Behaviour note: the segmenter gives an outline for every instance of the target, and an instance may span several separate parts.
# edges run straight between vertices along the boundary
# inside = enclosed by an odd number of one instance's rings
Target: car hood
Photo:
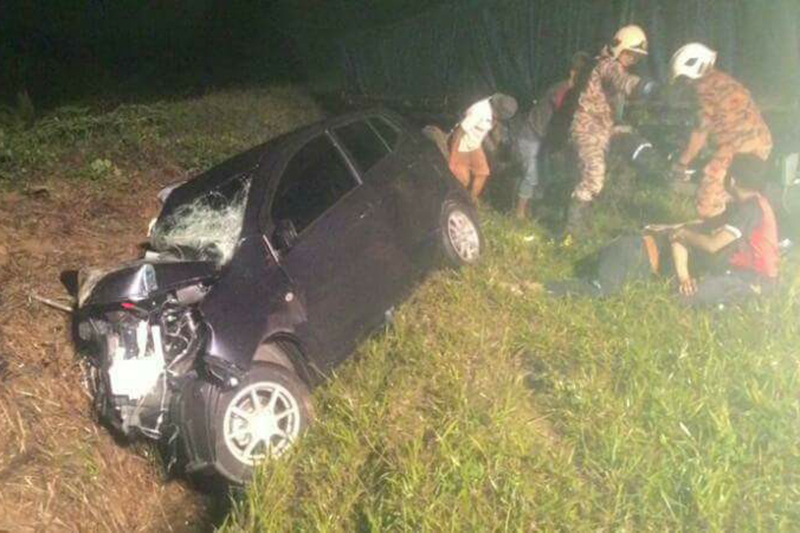
[[[219,274],[216,264],[210,261],[182,261],[140,260],[109,268],[85,268],[78,273],[78,306],[83,307],[116,303],[123,301],[142,301],[171,290],[201,282],[207,282],[216,278]]]

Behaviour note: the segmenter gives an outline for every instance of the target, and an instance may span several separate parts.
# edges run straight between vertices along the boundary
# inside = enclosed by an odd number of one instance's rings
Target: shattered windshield
[[[197,254],[198,258],[215,261],[219,264],[225,264],[230,260],[237,246],[242,227],[247,199],[251,181],[249,175],[242,175],[234,178],[205,194],[188,203],[178,206],[165,216],[160,216],[153,229],[150,240],[152,248],[157,251],[178,250],[182,252],[191,251]]]

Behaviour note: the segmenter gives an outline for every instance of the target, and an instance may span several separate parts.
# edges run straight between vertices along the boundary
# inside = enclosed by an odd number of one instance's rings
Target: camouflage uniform
[[[753,154],[766,161],[772,150],[772,139],[770,131],[763,119],[748,90],[732,77],[718,70],[713,70],[697,82],[696,88],[700,106],[700,131],[706,131],[716,151],[712,159],[704,168],[704,175],[697,193],[696,204],[699,216],[709,218],[719,214],[724,210],[728,197],[724,187],[724,180],[733,158],[736,154],[745,153]]]
[[[581,178],[573,193],[573,197],[584,202],[592,201],[602,190],[606,172],[606,156],[614,126],[614,111],[611,102],[620,95],[630,96],[640,82],[640,78],[627,72],[623,65],[605,51],[599,58],[589,76],[588,82],[580,95],[570,130],[571,138],[576,150]]]

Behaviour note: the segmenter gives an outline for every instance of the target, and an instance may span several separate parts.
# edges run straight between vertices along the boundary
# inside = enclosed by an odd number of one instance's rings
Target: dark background
[[[338,37],[359,28],[372,27],[408,17],[437,2],[417,0],[89,0],[7,0],[0,5],[0,101],[13,104],[19,91],[27,91],[38,110],[76,101],[95,104],[105,101],[127,100],[199,93],[223,86],[313,80],[318,83],[338,66],[332,63]]]
[[[38,112],[65,103],[92,105],[201,93],[224,86],[300,82],[319,92],[336,93],[345,89],[379,98],[454,98],[466,101],[497,89],[527,98],[564,75],[570,55],[579,48],[595,53],[622,23],[636,22],[649,31],[652,54],[644,68],[663,79],[669,58],[676,47],[689,40],[701,40],[720,50],[720,66],[744,80],[758,96],[773,102],[790,103],[800,94],[800,0],[197,0],[7,0],[0,5],[0,103],[14,103],[20,91],[26,91]]]
[[[417,17],[374,30],[368,28],[346,35],[344,50],[347,91],[369,97],[423,102],[448,100],[454,109],[462,109],[465,105],[495,91],[506,92],[525,102],[567,74],[570,57],[580,49],[595,55],[621,26],[633,23],[643,27],[650,39],[650,56],[637,67],[638,73],[667,81],[669,60],[677,49],[688,42],[701,41],[719,52],[717,65],[745,83],[764,107],[797,105],[800,83],[800,0],[499,0],[492,2],[456,2],[432,8]]]

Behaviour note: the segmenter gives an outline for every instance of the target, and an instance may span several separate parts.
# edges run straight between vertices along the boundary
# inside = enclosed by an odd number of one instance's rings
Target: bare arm
[[[678,241],[673,241],[671,244],[674,266],[679,280],[679,290],[681,294],[689,296],[695,293],[697,289],[696,283],[690,274],[688,264],[688,250],[685,245]]]
[[[721,228],[709,235],[691,230],[684,227],[676,231],[672,236],[673,242],[677,241],[713,254],[735,241],[738,237],[733,233],[725,228]]]
[[[643,229],[648,232],[653,233],[660,233],[669,231],[673,231],[681,228],[693,226],[701,223],[704,221],[701,219],[696,219],[689,221],[680,223],[672,224],[650,224],[646,225]]]
[[[680,242],[674,240],[671,244],[674,266],[679,279],[682,281],[690,278],[690,275],[688,265],[688,250],[686,246]]]
[[[696,158],[706,145],[708,140],[708,131],[704,129],[697,129],[692,132],[688,145],[679,159],[680,164],[685,167],[690,165]]]

